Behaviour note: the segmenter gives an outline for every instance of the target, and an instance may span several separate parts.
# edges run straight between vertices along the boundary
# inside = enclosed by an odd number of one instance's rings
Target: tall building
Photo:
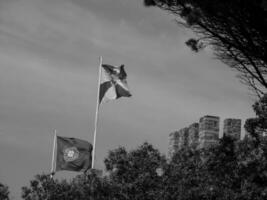
[[[169,134],[169,140],[168,157],[169,159],[172,158],[175,153],[179,150],[187,146],[188,146],[188,128],[184,128],[177,131],[175,131]]]
[[[199,142],[199,125],[198,123],[195,123],[191,124],[188,128],[188,146],[194,148],[198,146]]]
[[[176,152],[178,151],[179,147],[179,140],[180,138],[179,133],[180,132],[176,131],[169,134],[169,143],[168,154],[168,158],[171,159],[175,153]]]
[[[223,132],[224,136],[229,136],[236,140],[239,140],[241,136],[241,119],[236,119],[228,118],[224,120],[224,125]]]
[[[207,148],[213,145],[218,144],[219,138],[219,128],[220,118],[217,116],[213,116],[207,115],[200,118],[199,123],[194,123],[187,127],[183,128],[178,131],[175,131],[169,134],[169,139],[168,158],[172,158],[175,153],[181,149],[185,147],[194,148]],[[224,124],[223,131],[224,135],[231,136],[239,141],[241,134],[241,119],[228,118],[224,120]],[[267,137],[267,132],[266,135]]]
[[[206,148],[212,146],[210,145],[215,145],[218,143],[219,135],[219,122],[220,118],[216,116],[211,116],[208,115],[201,117],[199,123],[199,148]]]
[[[177,148],[181,149],[187,146],[188,144],[188,128],[186,127],[187,128],[180,129],[179,132],[179,147]]]

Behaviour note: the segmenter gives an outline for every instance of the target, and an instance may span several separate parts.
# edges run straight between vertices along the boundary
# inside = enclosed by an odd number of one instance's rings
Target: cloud
[[[120,0],[116,1],[58,0],[2,0],[0,4],[0,118],[0,128],[1,146],[0,157],[6,158],[4,154],[14,147],[26,156],[30,152],[34,152],[31,156],[35,159],[41,158],[43,163],[50,163],[51,132],[56,128],[61,135],[91,140],[93,131],[97,89],[98,57],[102,55],[105,63],[116,65],[125,64],[125,68],[128,74],[128,81],[133,97],[101,105],[100,112],[100,118],[97,141],[97,166],[103,166],[102,160],[107,155],[107,151],[120,145],[133,148],[146,140],[153,143],[165,154],[168,146],[168,135],[171,131],[179,129],[196,121],[202,116],[208,114],[218,115],[222,117],[248,117],[252,112],[245,88],[238,81],[225,65],[211,58],[210,54],[204,51],[198,54],[193,54],[183,43],[192,34],[180,29],[172,22],[173,17],[159,10],[144,8],[140,1]],[[19,160],[21,175],[20,184],[25,185],[26,175],[46,169],[37,162],[30,166],[27,162],[32,158],[26,157]],[[8,167],[11,162],[7,162],[1,173],[6,175],[5,179],[17,181]],[[16,155],[13,151],[9,155],[16,160]]]
[[[132,123],[141,123],[140,130],[145,129],[148,124],[154,120],[164,119],[165,127],[169,126],[168,117],[180,119],[177,128],[186,121],[200,113],[209,112],[223,114],[227,103],[233,103],[238,99],[240,107],[246,105],[243,92],[240,85],[226,67],[218,62],[210,59],[210,55],[203,53],[195,55],[183,43],[188,36],[186,32],[181,32],[176,35],[179,29],[167,29],[166,23],[172,24],[170,16],[165,16],[161,19],[161,12],[153,10],[146,11],[135,2],[121,3],[122,8],[118,11],[118,3],[109,8],[110,2],[86,1],[69,1],[57,0],[53,1],[33,0],[20,0],[3,4],[1,12],[0,36],[2,65],[1,73],[2,91],[3,100],[1,104],[5,109],[5,115],[17,120],[20,125],[24,127],[32,121],[35,127],[54,126],[58,123],[64,125],[64,121],[74,120],[77,124],[89,111],[94,112],[97,75],[98,56],[103,54],[104,62],[112,64],[126,64],[126,69],[129,75],[129,84],[135,96],[130,109],[133,115],[130,121],[140,118],[148,123],[137,121]],[[136,17],[131,10],[129,16],[125,13],[128,7],[135,8]],[[146,29],[147,25],[153,27],[153,31]],[[136,108],[143,108],[136,113]],[[39,121],[35,116],[42,116]],[[18,120],[24,115],[24,120]],[[149,14],[156,18],[153,20]],[[223,78],[218,77],[218,72]],[[166,25],[154,25],[158,23]],[[55,119],[54,123],[49,119]],[[84,111],[87,106],[88,111]],[[121,118],[117,119],[125,121]]]

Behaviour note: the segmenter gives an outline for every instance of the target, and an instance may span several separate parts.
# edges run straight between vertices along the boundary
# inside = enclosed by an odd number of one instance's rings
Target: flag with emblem
[[[113,100],[117,99],[121,97],[129,97],[132,95],[131,94],[128,87],[126,79],[127,75],[124,69],[124,65],[118,66],[114,66],[106,64],[102,64],[101,73],[100,84],[99,99],[99,103],[104,102],[109,100]]]
[[[92,156],[91,154],[92,150],[92,146],[89,142],[75,138],[72,138],[57,136],[57,142],[56,167],[56,171],[64,170],[73,171],[79,171],[84,172],[90,168],[91,166],[91,162]]]

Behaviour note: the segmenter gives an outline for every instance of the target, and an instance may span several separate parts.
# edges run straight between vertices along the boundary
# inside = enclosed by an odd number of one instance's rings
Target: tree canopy
[[[192,30],[196,33],[196,38],[189,39],[186,43],[189,46],[196,52],[206,46],[211,46],[216,57],[234,69],[238,71],[238,75],[242,82],[249,86],[258,96],[262,96],[267,90],[267,0],[224,0],[226,1],[215,0],[144,0],[145,6],[156,6],[173,14],[178,17],[177,22]]]
[[[103,200],[112,199],[110,197],[112,193],[112,188],[109,183],[105,178],[101,178],[95,173],[88,173],[86,174],[79,175],[70,181],[53,179],[48,175],[44,174],[35,176],[35,179],[30,182],[30,186],[22,187],[22,198],[25,200],[63,200],[61,199],[68,200]]]
[[[128,152],[123,148],[119,148],[109,152],[108,156],[105,160],[106,169],[110,172],[110,180],[112,185],[117,187],[120,192],[116,195],[118,199],[132,200],[134,199],[138,200],[155,199],[160,196],[161,190],[161,177],[157,174],[159,174],[158,169],[165,166],[166,160],[164,156],[156,149],[150,144],[145,143],[133,151]]]
[[[267,135],[267,94],[266,94],[256,102],[255,103],[253,106],[253,108],[256,114],[256,116],[255,118],[251,118],[246,120],[245,127],[250,136],[259,143],[262,138],[262,137]]]
[[[9,191],[8,186],[4,185],[1,183],[0,184],[0,199],[3,200],[9,200],[10,199],[9,196]]]
[[[266,138],[262,138],[258,144],[256,140],[249,138],[239,141],[234,140],[230,137],[225,137],[220,140],[218,145],[207,149],[197,149],[185,148],[178,151],[168,162],[162,154],[150,144],[146,143],[131,151],[128,151],[122,147],[110,151],[105,161],[107,175],[103,176],[99,176],[92,171],[86,174],[80,175],[69,181],[64,180],[60,181],[51,179],[48,175],[37,175],[35,179],[31,181],[30,186],[23,188],[22,198],[25,200],[58,200],[56,199],[73,200],[154,200],[164,199],[169,200],[239,200],[265,200],[267,196],[267,153]]]
[[[98,175],[95,170],[91,170],[68,181],[64,180],[51,179],[49,175],[37,175],[34,180],[30,181],[30,185],[22,188],[22,198],[25,200],[97,200],[157,200],[162,199],[173,200],[267,200],[267,137],[264,135],[267,131],[267,93],[253,105],[256,114],[256,118],[248,119],[245,126],[248,134],[243,140],[236,140],[228,136],[220,139],[218,144],[209,148],[193,148],[185,147],[176,152],[172,158],[167,161],[164,155],[150,144],[146,142],[135,149],[128,151],[123,146],[110,151],[104,161],[106,170],[106,175],[102,176]],[[8,193],[8,187],[0,184],[0,199],[9,200]]]
[[[160,178],[157,174],[157,169],[166,161],[159,151],[150,144],[146,143],[134,150],[129,152],[125,150],[125,148],[121,147],[109,152],[107,157],[104,162],[106,166],[107,176],[100,177],[92,170],[85,174],[80,175],[69,181],[64,180],[60,181],[51,179],[49,175],[37,175],[34,180],[31,181],[29,186],[22,188],[22,198],[25,200],[41,200],[45,199],[50,200],[109,200],[131,200],[154,199],[160,191]]]

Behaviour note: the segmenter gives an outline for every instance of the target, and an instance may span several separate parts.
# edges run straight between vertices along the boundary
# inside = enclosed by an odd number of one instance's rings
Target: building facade
[[[168,154],[168,158],[172,158],[176,151],[177,152],[179,149],[179,132],[177,131],[175,131],[169,134],[169,141]]]
[[[179,147],[177,148],[181,149],[187,146],[188,146],[188,128],[187,127],[180,130],[179,131]]]
[[[195,123],[191,124],[188,128],[188,146],[193,147],[191,148],[196,148],[198,146],[199,142],[199,125],[198,123]]]
[[[217,116],[213,116],[207,115],[200,118],[199,123],[194,123],[188,126],[177,131],[172,132],[169,136],[169,140],[168,157],[172,158],[175,153],[181,149],[185,147],[194,148],[208,148],[214,145],[217,145],[219,140],[220,122],[220,118]],[[235,139],[239,140],[241,136],[241,119],[228,118],[224,120],[223,129],[223,134],[226,136],[230,136]]]
[[[213,116],[207,115],[202,117],[201,116],[199,123],[199,148],[207,148],[218,143],[219,135],[219,126],[220,118],[216,116]]]
[[[224,124],[223,131],[224,136],[229,136],[236,140],[239,140],[241,136],[241,119],[238,119],[228,118],[224,120]]]

